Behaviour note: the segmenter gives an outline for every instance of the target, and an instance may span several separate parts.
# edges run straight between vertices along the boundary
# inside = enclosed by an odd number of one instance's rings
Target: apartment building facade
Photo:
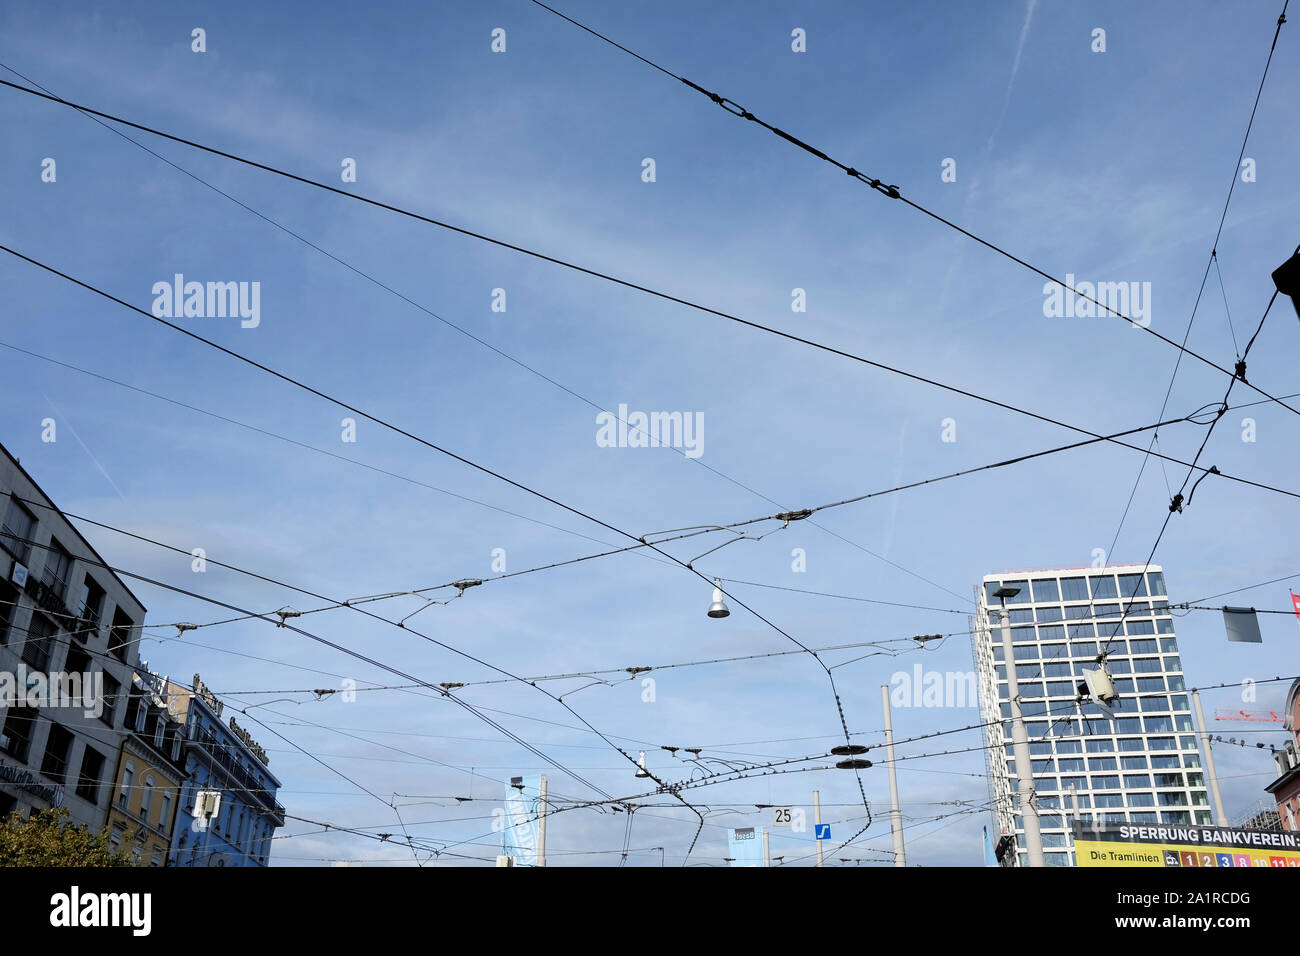
[[[197,673],[191,688],[172,681],[168,689],[173,713],[187,724],[184,768],[187,780],[179,811],[171,853],[172,865],[186,867],[260,867],[268,865],[274,831],[285,824],[285,809],[275,799],[281,783],[269,769],[269,756],[233,715],[225,716],[224,705],[204,684]],[[221,793],[219,815],[205,826],[195,820],[193,812],[200,791],[216,791]]]
[[[184,749],[186,723],[174,715],[169,703],[168,680],[142,668],[134,673],[126,704],[125,731],[117,763],[107,823],[112,849],[129,855],[135,865],[160,867],[167,864],[186,778]]]
[[[0,815],[65,806],[71,821],[98,831],[105,825],[113,776],[124,737],[125,700],[138,659],[140,633],[147,610],[9,452],[0,445]]]

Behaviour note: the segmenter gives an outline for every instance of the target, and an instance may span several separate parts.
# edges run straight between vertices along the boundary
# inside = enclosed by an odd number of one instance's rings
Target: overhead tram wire
[[[477,470],[599,525],[633,541],[643,540],[613,525],[436,444],[382,418],[364,411],[281,372],[160,317],[155,316],[115,296],[0,244],[0,249],[140,314],[169,328],[292,385]],[[826,674],[834,696],[838,715],[845,737],[846,744],[850,743],[847,725],[832,671],[811,652],[811,657]],[[806,650],[806,646],[791,634],[738,598],[733,598],[736,604],[793,643]],[[675,562],[707,584],[712,582],[695,568],[652,544],[651,549]],[[859,775],[859,784],[865,808],[867,803]],[[635,764],[635,759],[618,748],[628,760]]]
[[[615,413],[605,409],[599,404],[545,373],[475,335],[467,329],[449,320],[405,295],[339,256],[329,252],[309,239],[216,186],[203,178],[166,158],[139,141],[129,136],[93,115],[83,112],[86,118],[146,152],[197,182],[229,200],[247,211],[337,263],[408,304],[465,336],[489,350],[533,375],[599,411],[612,415],[617,419],[637,431],[644,432],[639,426],[632,426]],[[964,599],[961,595],[942,585],[828,528],[812,520],[811,525],[855,548],[919,580],[960,599]],[[683,450],[673,445],[657,445],[657,447],[666,447],[684,458],[783,510],[787,510],[787,506],[697,458],[689,458]],[[1,67],[47,93],[51,92],[27,76],[0,62]],[[343,460],[356,461],[320,449],[312,449]],[[309,448],[313,447],[304,443],[294,442]],[[183,407],[192,407],[179,402]],[[291,439],[283,439],[287,441],[295,441]],[[453,493],[442,491],[447,494]]]
[[[809,651],[809,652],[823,669],[827,674],[831,682],[832,691],[836,693],[837,705],[838,707],[838,693],[835,689],[835,684],[833,676],[831,672],[831,668],[827,667],[823,662],[816,658],[816,655]],[[807,651],[810,650],[793,638],[786,634],[774,625],[769,622],[764,618],[756,614],[758,616],[767,623],[776,629],[785,636],[790,637],[791,640],[802,649]],[[846,738],[846,742],[849,742],[849,738],[850,736],[847,728],[847,724],[845,721],[842,709],[840,709],[840,714],[841,724],[843,728]],[[851,499],[846,499],[845,501],[834,503],[830,505],[822,506],[820,507],[833,507],[853,501],[862,500],[863,495],[857,498]],[[551,696],[564,706],[577,716],[581,719],[580,715],[578,715],[569,708],[565,705],[563,701],[558,698],[554,698],[552,694],[547,696]],[[746,605],[738,599],[733,596],[733,600],[735,600],[740,606],[744,607],[749,610],[748,606]],[[378,619],[386,622],[392,624],[396,624],[396,622],[388,621],[387,619],[373,615],[369,615],[373,617],[378,617]],[[616,748],[619,752],[624,754],[624,755],[628,760],[632,759],[629,754],[624,753],[621,748]],[[339,606],[346,606],[346,602],[339,602]],[[43,503],[36,502],[32,502],[33,504],[37,504],[44,507]],[[174,550],[179,550],[171,546],[163,545],[164,547],[168,547]],[[865,806],[865,793],[863,793],[864,804]],[[861,782],[859,777],[859,785],[861,790]],[[127,534],[131,534],[133,533],[127,532],[122,532]],[[269,614],[268,616],[263,619],[269,619]],[[111,530],[121,530],[115,528]],[[103,527],[112,527],[106,525]],[[141,537],[136,535],[132,535],[136,537]],[[361,613],[369,613],[363,611]],[[419,633],[413,631],[411,633]],[[869,495],[864,497],[871,497]],[[1195,466],[1193,463],[1193,469]],[[97,524],[97,522],[91,522]],[[356,610],[360,610],[358,607]],[[751,609],[751,613],[754,613]],[[400,624],[395,626],[401,626]],[[142,539],[145,540],[150,540],[148,539]],[[462,653],[461,651],[457,653]],[[600,733],[597,731],[598,735]],[[697,574],[700,572],[696,572]],[[586,723],[586,721],[583,722]]]
[[[1109,638],[1102,644],[1100,640],[1101,623],[1097,625],[1097,636],[1100,649],[1096,662],[1102,664],[1110,647],[1133,608],[1138,591],[1142,586],[1158,547],[1175,511],[1182,512],[1182,493],[1191,477],[1198,469],[1203,473],[1197,484],[1210,474],[1218,474],[1217,468],[1204,469],[1197,464],[1215,427],[1229,409],[1227,401],[1238,378],[1234,373],[1230,378],[1228,387],[1212,421],[1210,422],[1201,444],[1180,490],[1173,498],[1141,572],[1134,581],[1133,588]],[[1026,679],[1031,680],[1042,674],[1045,666],[1058,660],[1072,642],[1068,625],[1083,621],[1066,621],[1066,638],[1059,651],[1048,660],[1040,661],[1034,677]],[[1278,295],[1275,289],[1261,318],[1260,323],[1242,355],[1242,363],[1252,347]],[[1074,716],[1068,714],[1056,718],[1049,726],[1048,735],[1061,720],[1072,720]],[[1089,607],[1095,615],[1096,594],[1089,598]],[[1007,662],[1008,667],[1014,666],[1014,661]]]
[[[143,536],[135,535],[130,532],[121,532],[130,535],[134,537],[140,538],[143,540],[149,541],[152,543],[158,544],[163,547],[166,547],[172,550],[180,551],[182,549],[178,549],[172,546],[166,545],[159,542],[154,542],[150,539],[141,538]],[[91,519],[83,519],[89,521],[94,524],[111,529],[111,530],[120,531],[121,529],[112,528],[112,526],[105,525],[99,522],[95,522]],[[43,507],[47,507],[43,503],[39,502],[32,502],[32,504],[37,505]],[[395,623],[383,618],[378,619],[383,620],[389,623]],[[263,618],[265,619],[269,619],[269,614]],[[338,606],[345,606],[347,605],[342,603]],[[222,566],[227,566],[221,564],[221,562],[216,562]],[[849,500],[861,500],[859,499],[846,499]],[[617,748],[621,751],[622,753],[621,748]],[[76,516],[70,516],[71,517],[78,517]],[[243,572],[246,573],[252,573],[250,572]],[[78,520],[82,520],[79,517]],[[280,581],[275,583],[281,583]],[[628,758],[630,760],[630,754]],[[238,570],[243,570],[241,569],[235,569]],[[364,613],[369,613],[367,612],[361,612]],[[825,667],[824,663],[822,666]],[[374,614],[370,616],[375,616]],[[412,633],[417,633],[416,631]],[[847,727],[846,732],[847,734]],[[833,681],[832,684],[833,687]]]
[[[467,496],[349,457],[301,441],[188,403],[34,351],[0,340],[0,346],[37,359],[187,410],[341,461],[491,510],[599,544],[610,543],[585,534]],[[655,558],[665,564],[672,563]]]
[[[162,644],[177,643],[279,666],[343,680],[347,675],[322,670],[287,661],[282,661],[244,653],[228,648],[188,641],[175,637],[150,637],[135,638],[131,643],[154,640]],[[360,692],[382,690],[399,691],[430,700],[443,700],[446,696],[439,685],[434,694],[426,694],[414,693],[417,688],[427,688],[427,684],[419,683],[400,685],[379,685],[357,678],[351,678],[363,683],[374,684],[368,687],[357,687],[352,689]],[[587,732],[585,728],[561,723],[547,719],[479,705],[480,710],[581,732]],[[611,737],[648,747],[658,746],[655,742],[643,739],[610,734]],[[109,659],[112,663],[122,663],[119,658],[85,648],[78,648],[93,657]],[[68,516],[126,534],[130,533],[113,528],[80,516]],[[266,615],[251,614],[238,620],[267,619],[275,612],[267,612]],[[10,625],[10,633],[30,633],[29,628],[20,628]],[[142,539],[171,550],[180,550],[161,542],[153,542],[148,539]],[[209,559],[209,562],[244,573],[239,569]],[[176,627],[172,625],[144,625],[141,627]],[[714,745],[704,749],[718,750],[721,745]],[[276,693],[290,693],[294,691],[276,691]],[[310,693],[318,693],[317,689],[312,689]],[[36,502],[42,507],[49,507],[41,503]],[[837,739],[837,735],[832,735],[832,739]],[[41,545],[34,545],[38,547],[49,547]]]
[[[545,754],[453,693],[449,689],[423,681],[411,675],[374,660],[280,619],[277,626],[290,629],[320,643],[355,657],[409,681],[418,682],[429,689],[445,696],[521,745],[551,765],[599,793],[606,793],[602,789]],[[402,630],[533,688],[556,702],[634,766],[638,766],[636,759],[616,744],[610,737],[599,730],[562,699],[510,672],[442,641],[359,607],[353,607],[340,602],[336,602],[358,613]],[[83,557],[83,562],[107,568],[117,573],[248,615],[254,615],[254,612],[128,571]],[[224,563],[230,569],[326,601],[331,600],[323,595]],[[680,801],[699,818],[702,829],[703,817],[687,800]],[[700,832],[698,828],[686,855],[690,855]],[[259,617],[271,624],[277,623],[272,614]],[[38,502],[32,502],[47,510],[54,510],[51,506]],[[31,546],[48,547],[33,541],[26,541]],[[648,776],[657,782],[662,782],[652,772]],[[818,660],[818,664],[825,669],[825,665]],[[845,725],[846,742],[849,742]],[[172,550],[172,546],[162,545]]]
[[[612,550],[570,558],[512,572],[506,572],[475,580],[474,586],[553,569],[723,530],[731,530],[759,522],[781,520],[781,515],[767,515],[732,522],[725,525],[702,526],[682,533],[649,541],[638,539],[638,544]],[[810,513],[855,503],[875,497],[1017,463],[1091,444],[1102,439],[1073,443],[1038,452],[861,495],[805,509]],[[470,586],[468,581],[459,579],[433,586],[354,597],[320,607],[298,611],[299,616],[379,601],[411,596],[422,597],[431,591]],[[189,554],[184,549],[81,515],[64,511],[68,517],[182,554]],[[865,602],[961,614],[965,611],[814,592],[802,592]],[[1103,438],[1112,438],[1194,419],[1190,416],[1127,430]],[[195,629],[236,622],[265,615],[255,614],[194,625]],[[801,590],[713,576],[718,579],[736,583],[796,592]],[[19,501],[39,507],[47,507],[42,501],[19,497]],[[210,562],[221,567],[231,567],[214,559]],[[1279,489],[1269,489],[1295,496],[1300,495]],[[277,613],[272,609],[264,614]]]
[[[604,521],[444,448],[384,419],[375,416],[246,356],[218,344],[179,325],[145,311],[109,293],[0,244],[0,249],[140,314],[169,328],[340,407],[517,488],[600,525],[636,542],[641,539]],[[810,655],[826,674],[835,698],[837,711],[846,742],[850,743],[847,724],[832,671],[814,655]],[[807,649],[804,644],[740,599],[733,596],[735,603],[801,648]],[[651,544],[651,549],[674,561],[707,583],[709,579],[696,569]],[[867,803],[859,772],[855,769],[865,808]],[[1105,436],[1084,432],[1094,438],[1105,440]],[[636,762],[620,749],[629,761]]]
[[[797,649],[793,649],[661,664],[595,669],[554,674],[528,676],[523,679],[531,683],[590,678],[602,675],[625,675],[628,680],[646,673],[672,669],[765,659],[805,653]],[[879,641],[857,642],[809,648],[816,653],[872,647],[882,648],[888,644],[900,644],[905,649],[917,648],[915,637],[899,637]],[[310,694],[318,693],[314,688],[240,690],[212,691],[220,697],[224,694],[237,695]],[[485,686],[511,682],[508,677],[487,680],[456,682],[460,687]],[[399,685],[386,687],[356,688],[355,692],[396,690],[415,685]],[[949,637],[968,633],[964,630],[936,636]]]
[[[1,85],[86,112],[257,168],[358,201],[475,238],[678,304],[835,355],[1050,424],[1094,437],[1100,437],[1094,432],[907,371],[831,346],[787,332],[588,268],[363,196],[185,139],[0,79]],[[120,299],[6,246],[0,246],[2,250],[158,321],[164,321]],[[1247,385],[1271,401],[1280,403],[1277,398],[1251,384]],[[1117,443],[1146,454],[1142,447]],[[1157,457],[1183,464],[1175,459],[1156,453]],[[189,336],[194,334],[172,325]],[[1215,364],[1216,369],[1228,373]]]
[[[476,708],[448,690],[339,644],[285,621],[279,622],[270,615],[260,618],[268,623],[294,632],[393,675],[418,684],[440,695],[448,698],[504,734],[547,763],[598,793],[605,794],[602,789],[539,750],[491,719],[479,713]],[[233,604],[184,588],[157,580],[147,576],[85,557],[79,557],[82,563],[104,568],[118,574],[207,603],[248,614],[252,612]],[[508,673],[463,651],[407,628],[413,634],[501,673]],[[389,624],[393,622],[358,607],[357,612]],[[17,539],[36,547],[49,547],[38,542]],[[304,590],[279,581],[280,586],[299,591]],[[43,506],[49,510],[56,510],[51,506]]]
[[[17,88],[17,90],[23,90],[23,88],[16,85],[12,85],[12,83],[9,83],[5,81],[0,81],[0,83],[4,83],[4,85],[8,86],[12,86],[13,88]],[[334,190],[333,187],[326,187],[326,189],[330,189],[342,195],[353,195],[351,194],[343,193],[343,191],[341,190]],[[19,258],[27,259],[27,262],[28,261],[32,261],[32,263],[40,265],[39,263],[35,263],[35,260],[28,259],[25,257],[27,256],[23,256],[20,254],[13,254],[19,256]],[[172,328],[177,328],[178,330],[182,330],[182,332],[185,332],[185,330],[181,329],[179,329],[179,326],[172,326]],[[51,100],[62,101],[56,98],[48,98],[48,96],[47,95],[47,99],[53,99]],[[554,499],[550,499],[548,500],[553,502],[551,503],[558,503],[559,506],[559,502],[555,502]],[[115,117],[106,117],[109,118],[113,118],[113,120],[117,120],[117,118]],[[1267,394],[1269,393],[1264,393],[1261,389],[1261,394],[1269,395]],[[458,230],[458,232],[465,232],[465,230]],[[5,251],[8,251],[13,252],[12,250],[8,250],[8,248],[7,247]],[[359,412],[359,414],[363,414],[364,416],[364,412]],[[278,170],[273,170],[273,172],[278,172]],[[77,107],[80,109],[84,109],[86,108]],[[238,157],[234,157],[234,159],[238,159]],[[270,371],[270,369],[266,369],[266,371]],[[66,278],[70,278],[71,277],[65,276]],[[86,111],[89,112],[95,112],[93,111]],[[219,350],[220,348],[220,346],[216,346],[218,347]],[[1226,371],[1226,369],[1223,369],[1223,371]],[[1274,399],[1274,401],[1277,401],[1277,399]],[[370,416],[367,416],[367,418],[370,418]],[[503,480],[507,480],[508,482],[508,478]],[[971,237],[974,238],[979,238],[977,237]],[[293,177],[296,178],[300,178],[298,177]],[[42,267],[45,268],[49,268],[47,267]],[[188,334],[192,334],[190,333],[185,333]],[[527,490],[531,490],[529,489],[524,489]],[[26,92],[30,92],[32,91],[28,91]],[[154,130],[150,130],[148,131],[152,131]],[[202,147],[200,148],[204,148],[206,147]],[[258,164],[254,164],[252,165],[256,165]],[[127,303],[123,303],[121,304],[125,304]],[[143,310],[139,310],[137,311],[141,311]],[[280,377],[284,377],[286,376],[282,376]],[[512,483],[510,484],[514,484],[516,483]],[[183,140],[180,141],[183,142]],[[324,397],[324,395],[321,396]],[[758,616],[761,617],[761,615]],[[779,628],[776,629],[779,630]],[[785,333],[780,333],[783,334]],[[319,394],[321,393],[316,393]],[[343,406],[346,407],[348,406]],[[465,459],[460,459],[463,460]],[[546,496],[541,496],[544,497]],[[610,528],[613,529],[615,528]],[[746,605],[741,605],[744,606]],[[793,636],[792,639],[793,641]],[[60,274],[62,274],[61,272]],[[74,279],[73,281],[75,281]],[[98,291],[97,289],[96,291]],[[746,324],[748,324],[747,322]],[[1210,364],[1212,364],[1211,362]],[[263,368],[265,368],[264,366]],[[441,450],[440,448],[439,450]],[[499,475],[498,477],[500,477]],[[769,621],[768,623],[770,623]],[[932,213],[931,214],[932,216]],[[146,314],[147,316],[147,313]],[[277,374],[278,376],[278,373]],[[296,385],[296,382],[295,383]],[[1253,386],[1252,387],[1253,389]],[[607,526],[608,528],[608,525]],[[616,532],[616,529],[615,530]]]
[[[1225,309],[1234,345],[1234,354],[1241,359],[1237,345],[1218,262],[1217,249],[1223,230],[1229,208],[1241,170],[1241,165],[1282,26],[1286,22],[1285,13],[1290,0],[1284,0],[1282,11],[1278,19],[1273,39],[1242,141],[1238,157],[1231,176],[1230,185],[1206,265],[1183,337],[1183,347],[1187,343],[1212,265],[1218,272],[1219,284],[1223,293]],[[1108,555],[1113,553],[1143,475],[1149,456],[1144,456],[1127,503],[1112,541]],[[1164,416],[1183,357],[1181,351],[1176,359],[1158,417]],[[1148,451],[1155,446],[1159,434],[1153,434]]]
[[[110,293],[1,243],[0,250],[100,296],[262,371],[411,439],[560,507],[634,540],[640,540],[635,537],[473,462],[446,450],[399,427],[350,405],[294,378],[138,307]],[[1147,449],[1081,427],[909,372],[849,353],[809,342],[818,347],[882,370],[889,372],[1049,424],[1146,454]],[[1175,464],[1188,466],[1186,461],[1159,453],[1153,453],[1157,457]],[[1269,490],[1281,490],[1242,478],[1233,478],[1240,482]]]
[[[836,695],[837,703],[838,706],[838,693],[835,689],[835,684],[834,680],[833,675],[830,668],[817,658],[815,653],[814,653],[799,642],[791,637],[790,639],[795,643],[803,650],[808,651],[814,658],[827,674],[829,679],[830,679],[832,690]],[[860,496],[856,498],[851,499],[847,499],[841,502],[834,503],[829,505],[819,507],[834,507],[838,506],[855,501],[862,500],[863,497],[870,497],[870,495],[866,496]],[[840,709],[841,724],[843,728],[846,738],[846,742],[849,742],[850,735],[843,714],[842,709]],[[736,602],[747,609],[749,609],[747,605],[737,599],[733,595],[733,600],[736,600]],[[621,748],[617,748],[621,754],[623,752],[625,757],[630,760],[632,759],[629,754],[624,753]],[[568,709],[572,710],[566,706],[560,698],[554,698],[552,694],[547,696],[551,696]],[[346,602],[340,602],[338,606],[347,606]],[[180,550],[171,546],[163,545],[162,546],[171,548],[173,550]],[[391,622],[384,618],[380,618],[378,619],[383,620],[389,623],[397,623],[395,622]],[[777,628],[779,632],[788,637],[790,636],[785,634],[785,632]],[[122,533],[131,534],[135,537],[142,537],[128,532],[124,532]],[[863,793],[864,803],[865,806],[865,793]],[[859,777],[859,785],[861,789],[861,782]],[[755,615],[760,617],[760,619],[766,620],[759,615]],[[33,504],[42,504],[37,502],[33,502]],[[269,619],[269,614],[268,616],[263,619]],[[581,717],[575,713],[575,716],[579,716],[579,720]],[[115,528],[111,530],[121,530]],[[93,522],[91,523],[100,524],[97,522]],[[112,527],[106,525],[103,527]],[[1024,460],[1022,459],[1016,459],[1014,460]],[[770,625],[775,628],[775,625]],[[418,633],[417,631],[412,633]],[[927,482],[921,482],[924,483],[929,483]],[[142,539],[145,540],[150,540],[148,539]],[[1072,445],[1068,447],[1073,447]],[[366,611],[362,613],[367,613]],[[370,616],[375,616],[374,614]],[[398,626],[403,626],[399,624]]]
[[[889,185],[837,160],[802,140],[762,120],[732,100],[706,89],[690,80],[667,69],[539,0],[530,0],[534,4],[700,93],[729,113],[758,125],[795,146],[832,165],[881,194],[900,201],[904,204],[1069,291],[1179,350],[1180,354],[1185,354],[1218,371],[1230,375],[1231,371],[1092,297],[1081,293],[1063,281],[1022,258],[962,227],[901,194],[896,185]],[[1250,388],[1299,416],[1300,411],[1248,382]]]
[[[1111,439],[1184,421],[1195,421],[1197,412],[1180,419],[1172,419],[1087,441],[1069,444],[993,463],[914,482],[805,509],[809,514],[916,487],[1009,465]],[[767,520],[780,520],[780,515],[768,515],[733,522],[726,525],[713,525],[684,530],[682,534],[647,541],[644,534],[635,545],[554,562],[513,572],[507,572],[474,581],[480,583],[502,580],[667,543],[721,530],[730,530]],[[298,612],[298,616],[331,610],[345,606],[410,596],[422,597],[428,592],[464,586],[466,581],[457,580],[438,585],[350,598],[344,601]],[[81,515],[65,512],[68,516],[108,530],[184,553],[184,550]],[[874,601],[866,598],[845,598],[855,600],[921,609],[944,610],[954,613],[967,613],[956,609],[941,609],[895,602]],[[198,625],[195,627],[206,627],[247,619],[242,616]],[[43,502],[22,498],[24,502],[44,508]],[[740,581],[736,583],[765,587],[776,587]],[[1280,493],[1297,495],[1280,489],[1271,489]],[[799,591],[791,588],[775,588],[779,590]],[[1220,474],[1231,479],[1232,475]],[[165,625],[150,625],[157,628]],[[730,581],[735,579],[719,578]]]
[[[1242,371],[1240,375],[1230,375],[1228,385],[1216,416],[1209,426],[1180,488],[1171,502],[1141,574],[1136,578],[1125,612],[1125,616],[1132,607],[1138,591],[1163,536],[1175,512],[1182,514],[1184,501],[1183,493],[1195,473],[1197,464],[1206,447],[1215,427],[1228,410],[1228,400],[1234,387],[1239,380],[1244,380],[1245,362],[1279,294],[1275,289],[1262,315],[1258,326],[1242,353],[1238,366]],[[1104,660],[1106,654],[1117,635],[1121,625],[1117,623],[1111,635],[1101,649],[1099,659]],[[1189,505],[1197,487],[1211,472],[1206,472],[1197,482],[1185,503]]]

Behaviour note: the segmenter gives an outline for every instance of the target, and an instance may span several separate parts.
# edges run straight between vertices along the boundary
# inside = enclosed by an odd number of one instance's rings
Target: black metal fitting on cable
[[[1189,507],[1196,490],[1201,482],[1207,477],[1212,474],[1218,475],[1221,474],[1216,466],[1211,466],[1195,483],[1192,488],[1187,500]]]

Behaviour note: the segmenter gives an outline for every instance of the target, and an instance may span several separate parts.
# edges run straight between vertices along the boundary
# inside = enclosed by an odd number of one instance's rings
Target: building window
[[[88,690],[92,685],[87,676],[91,674],[91,661],[89,655],[72,645],[68,650],[63,668],[64,672],[69,675],[74,674],[83,675],[83,690]]]
[[[29,543],[32,539],[36,523],[34,516],[15,497],[11,496],[0,530],[0,542],[23,566],[29,563],[31,548]]]
[[[3,711],[3,722],[0,726],[0,751],[20,762],[26,762],[35,726],[37,710],[33,708],[19,707],[11,707]]]
[[[74,735],[61,725],[51,722],[41,772],[61,785],[66,781],[69,760],[74,739]]]
[[[1060,580],[1062,601],[1084,601],[1089,599],[1085,578],[1077,577],[1075,578],[1065,578]]]
[[[7,642],[14,613],[18,605],[20,592],[7,582],[0,581],[0,643]]]
[[[1032,594],[1034,602],[1056,602],[1061,600],[1060,592],[1055,578],[1035,580],[1032,583]]]
[[[1147,597],[1147,591],[1142,574],[1128,574],[1119,576],[1119,586],[1120,596],[1125,599],[1132,597]]]
[[[149,774],[144,779],[144,786],[142,792],[140,807],[140,815],[147,825],[150,823],[150,814],[156,781],[153,775]]]
[[[33,614],[28,631],[28,637],[23,650],[23,660],[34,670],[42,672],[47,671],[54,642],[55,626],[42,615]]]
[[[173,794],[170,790],[166,790],[162,793],[161,802],[161,806],[158,825],[160,829],[167,830],[170,825],[172,813]]]
[[[109,652],[123,661],[127,661],[127,650],[131,641],[131,630],[134,624],[120,607],[114,610],[113,622],[110,632],[108,646]]]
[[[55,539],[51,539],[47,552],[41,579],[43,584],[58,597],[62,600],[66,597],[68,586],[68,579],[72,561],[71,555]]]
[[[121,808],[128,809],[130,802],[130,793],[134,783],[135,767],[133,761],[126,761],[122,775],[118,798],[118,803]]]
[[[97,635],[97,627],[102,613],[105,596],[105,591],[94,579],[91,575],[87,574],[84,579],[80,595],[78,615],[90,625],[94,627],[96,631],[77,635],[85,640]]]
[[[110,844],[115,852],[120,850],[123,840],[124,832],[124,828],[122,824],[114,824],[110,838]]]
[[[83,752],[76,791],[77,795],[93,804],[98,804],[99,794],[99,785],[105,761],[104,756],[87,745]]]
[[[102,693],[102,712],[99,717],[101,721],[109,726],[113,726],[117,701],[120,695],[121,685],[115,678],[105,671],[101,671],[103,684]]]

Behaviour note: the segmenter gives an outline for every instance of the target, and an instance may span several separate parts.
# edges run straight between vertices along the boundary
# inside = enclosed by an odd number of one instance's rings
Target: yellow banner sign
[[[1213,868],[1268,867],[1300,867],[1300,833],[1200,827],[1122,827],[1115,830],[1076,830],[1074,843],[1078,867],[1190,867]]]

